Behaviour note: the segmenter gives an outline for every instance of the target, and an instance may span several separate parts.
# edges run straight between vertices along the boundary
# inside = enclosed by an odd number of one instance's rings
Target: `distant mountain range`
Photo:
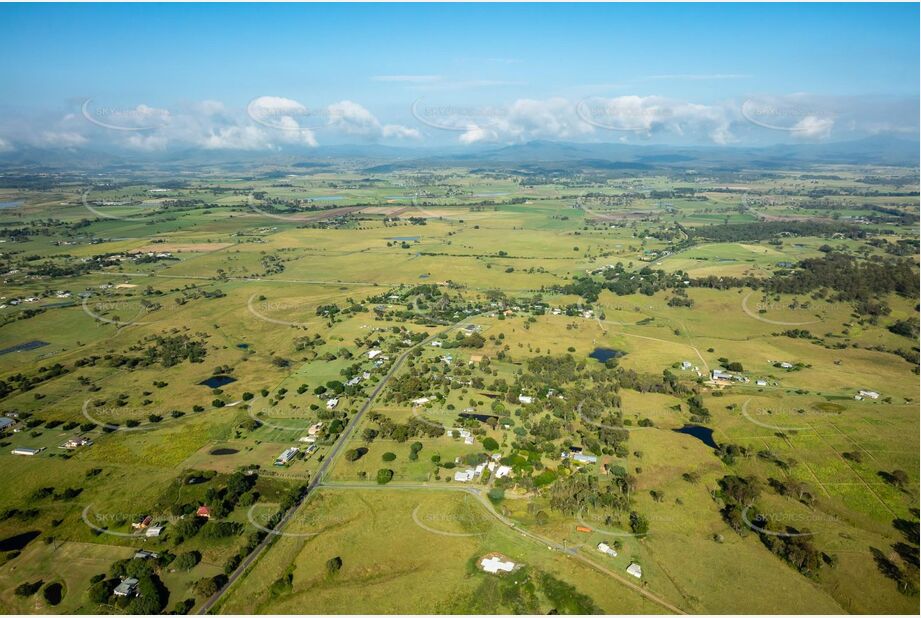
[[[527,168],[570,168],[635,170],[750,167],[768,169],[816,164],[855,164],[917,166],[919,162],[919,142],[882,136],[853,141],[822,143],[782,144],[755,147],[735,146],[681,146],[559,142],[542,140],[504,146],[484,145],[465,147],[413,148],[378,145],[340,145],[265,152],[191,149],[150,153],[133,151],[103,152],[88,149],[48,150],[36,148],[23,148],[0,154],[0,168],[21,167],[45,167],[53,169],[126,169],[219,166],[243,169],[263,165],[305,169],[344,166],[379,171],[433,167],[471,167],[504,168],[519,166]]]

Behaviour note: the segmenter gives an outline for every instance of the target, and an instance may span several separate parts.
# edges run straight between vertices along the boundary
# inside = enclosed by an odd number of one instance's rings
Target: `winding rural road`
[[[367,482],[332,482],[319,484],[324,488],[342,490],[354,489],[369,490],[417,490],[462,492],[475,496],[488,512],[502,523],[521,535],[554,551],[563,553],[610,577],[665,609],[676,614],[686,614],[683,610],[618,573],[599,564],[580,553],[576,547],[570,547],[528,530],[498,512],[481,488],[473,486],[399,482],[383,485]]]

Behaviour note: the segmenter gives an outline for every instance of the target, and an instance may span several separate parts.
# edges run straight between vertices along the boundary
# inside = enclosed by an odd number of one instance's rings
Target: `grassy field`
[[[3,195],[24,205],[0,210],[4,242],[0,320],[0,412],[15,422],[0,438],[0,464],[9,472],[0,492],[0,543],[35,530],[36,539],[0,552],[0,599],[9,612],[80,613],[121,611],[89,600],[90,579],[142,547],[166,553],[201,552],[201,561],[187,573],[164,564],[158,572],[173,604],[187,598],[206,601],[198,581],[234,571],[234,558],[294,487],[326,476],[278,537],[220,600],[221,613],[657,613],[671,607],[694,613],[909,613],[917,609],[917,596],[901,594],[874,550],[918,583],[903,546],[918,546],[894,521],[918,525],[918,343],[897,326],[918,317],[917,298],[894,289],[876,294],[869,309],[828,289],[774,292],[756,284],[806,261],[842,254],[869,263],[893,258],[899,242],[917,243],[917,230],[870,207],[878,205],[917,215],[918,197],[858,197],[864,176],[894,171],[832,167],[840,200],[818,203],[799,170],[728,175],[717,182],[658,174],[528,181],[519,176],[451,169],[372,172],[348,169],[262,178],[211,170],[152,194],[167,176],[98,183],[83,202],[83,188],[69,183],[48,191],[4,187]],[[762,487],[757,506],[780,523],[808,529],[809,540],[827,559],[817,574],[804,575],[771,551],[754,530],[734,531],[724,516],[719,482],[726,476],[755,477]],[[560,486],[583,473],[560,455],[583,448],[600,459],[581,470],[605,486],[621,473],[632,478],[627,507],[613,510],[599,503],[574,513],[558,506]],[[189,506],[221,504],[231,475],[245,468],[259,477],[247,500],[214,519],[237,525],[227,538],[171,536]],[[690,239],[702,226],[732,224],[759,226],[780,221],[856,225],[867,235],[786,232],[769,238]],[[599,426],[577,413],[576,399],[596,385],[613,399],[603,412],[617,416],[628,436],[618,448],[599,444]],[[624,284],[652,273],[678,282],[656,288],[580,294],[579,279],[608,282],[619,270]],[[512,470],[504,480],[487,473],[465,485],[453,476],[489,454]],[[475,563],[495,551],[523,566],[507,576],[486,575]],[[152,512],[168,523],[162,540],[132,534],[131,521]],[[65,587],[60,605],[14,590],[38,579]],[[563,367],[570,354],[580,381],[540,380],[535,366]],[[709,276],[752,279],[721,289],[690,284]],[[740,381],[711,383],[710,371],[733,363]],[[706,426],[717,447],[677,431],[686,425]],[[794,481],[809,489],[809,502],[771,488]],[[601,347],[619,352],[608,366],[588,356]],[[303,452],[285,467],[273,462],[289,446]],[[648,533],[632,533],[630,512],[646,517]],[[320,423],[315,450],[304,457],[308,429]],[[474,323],[478,347],[451,324]],[[58,448],[76,435],[94,441],[73,451]],[[370,486],[381,469],[393,471],[391,485]],[[617,541],[617,558],[596,551],[597,543]],[[460,417],[465,411],[494,417],[492,424]],[[631,561],[643,565],[642,580],[625,574]],[[702,419],[689,406],[692,393],[709,414]],[[491,493],[497,518],[474,493]],[[731,445],[745,453],[731,460],[719,448]],[[43,449],[32,457],[13,455],[14,448]],[[339,556],[342,569],[329,573],[326,561]],[[917,269],[916,243],[906,259]],[[423,340],[444,331],[436,347]],[[662,386],[668,374],[680,388]]]

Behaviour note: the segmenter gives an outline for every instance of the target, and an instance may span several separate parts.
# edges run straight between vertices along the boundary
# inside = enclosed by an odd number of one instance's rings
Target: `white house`
[[[858,394],[860,397],[865,398],[874,399],[878,399],[880,395],[879,393],[874,391],[860,390]]]
[[[373,359],[380,355],[383,351],[375,349],[373,350],[368,351],[367,355],[369,359]]]
[[[414,399],[411,403],[415,406],[421,406],[427,404],[430,400],[429,398],[425,397],[419,397],[421,398]]]
[[[326,408],[329,410],[336,408],[339,402],[339,398],[332,398],[326,401]]]
[[[511,473],[512,469],[510,466],[500,465],[495,472],[495,478],[503,478],[507,476]]]
[[[637,578],[642,578],[642,570],[640,565],[632,561],[629,566],[626,568],[626,572],[631,575]]]
[[[467,482],[472,481],[474,477],[475,471],[474,469],[466,469],[468,470],[459,471],[455,472],[454,480],[460,482]]]
[[[760,379],[756,381],[756,385],[759,386],[767,386],[767,384],[768,384],[766,380],[760,380]]]
[[[616,550],[606,544],[602,542],[597,545],[598,551],[616,558],[618,554]]]
[[[518,401],[523,404],[528,405],[526,404],[531,404],[533,401],[533,397],[520,394],[518,397]]]

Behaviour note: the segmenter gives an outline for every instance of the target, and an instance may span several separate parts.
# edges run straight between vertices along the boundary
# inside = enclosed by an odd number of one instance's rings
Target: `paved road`
[[[233,584],[258,558],[286,525],[314,489],[320,485],[323,478],[349,440],[351,435],[360,423],[363,416],[371,407],[376,398],[388,382],[402,366],[409,354],[419,347],[428,343],[441,334],[447,333],[479,314],[474,314],[465,318],[445,329],[431,335],[419,343],[403,351],[385,375],[375,387],[355,416],[351,419],[337,441],[326,455],[317,472],[313,475],[303,498],[297,504],[287,511],[273,530],[273,534],[268,534],[229,576],[227,584],[204,603],[197,614],[207,614]]]

